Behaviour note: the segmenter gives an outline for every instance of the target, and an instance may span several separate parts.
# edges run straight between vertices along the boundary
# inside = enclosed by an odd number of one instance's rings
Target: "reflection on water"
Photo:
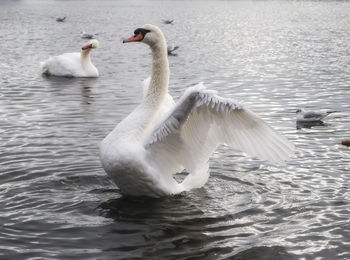
[[[0,147],[0,259],[155,259],[295,259],[350,259],[350,222],[350,156],[349,149],[339,143],[349,137],[350,116],[349,95],[350,3],[338,1],[140,1],[56,1],[46,2],[34,1],[14,1],[0,8],[0,37],[2,52],[0,56]],[[293,142],[297,148],[295,156],[285,167],[272,166],[221,146],[210,160],[210,180],[203,188],[172,197],[154,199],[122,197],[117,188],[103,171],[98,158],[100,141],[140,102],[141,82],[151,74],[151,58],[149,48],[140,44],[123,45],[121,40],[146,23],[159,25],[170,43],[175,42],[181,46],[169,60],[171,74],[169,90],[176,101],[186,88],[202,81],[208,88],[217,90],[220,95],[240,100]],[[51,55],[79,51],[85,41],[80,38],[81,29],[97,33],[101,46],[92,55],[92,60],[102,75],[97,79],[46,77],[41,75],[39,63]],[[326,109],[340,111],[321,122],[310,124],[296,124],[294,109],[305,104],[312,110]],[[165,25],[161,20],[167,17],[174,17],[174,25]],[[64,14],[67,18],[64,23],[57,23],[55,18]]]
[[[239,253],[230,259],[236,260],[251,259],[269,260],[271,259],[282,260],[286,260],[297,259],[296,255],[289,254],[284,247],[280,246],[275,246],[273,247],[256,247],[245,250]]]
[[[112,199],[108,201],[102,203],[100,206],[105,217],[113,218],[117,221],[126,220],[134,222],[134,221],[146,223],[148,221],[153,219],[157,221],[162,217],[169,219],[166,217],[176,217],[172,214],[176,212],[176,214],[181,220],[181,215],[185,216],[189,213],[188,210],[192,208],[193,204],[187,201],[186,195],[176,195],[176,196],[164,198],[156,199],[139,197],[139,198],[128,197],[124,196],[116,199]],[[167,206],[172,205],[173,208],[170,212]],[[203,212],[197,210],[196,214],[202,215]],[[176,211],[180,209],[180,212]],[[158,222],[154,222],[155,225]]]
[[[330,124],[326,124],[322,121],[313,121],[309,122],[297,121],[296,123],[296,127],[297,129],[306,128],[311,128],[317,126],[327,126]]]
[[[82,103],[83,104],[88,105],[92,103],[94,98],[93,93],[91,89],[96,85],[97,81],[97,79],[90,79],[86,80],[81,80],[79,83],[81,87]]]

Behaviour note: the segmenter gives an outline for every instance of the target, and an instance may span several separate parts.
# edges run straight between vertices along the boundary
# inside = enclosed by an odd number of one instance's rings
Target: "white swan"
[[[57,76],[70,77],[98,77],[99,73],[96,67],[91,63],[90,52],[92,49],[96,49],[99,45],[99,43],[95,38],[83,46],[80,53],[67,53],[57,56],[51,57],[47,60],[45,62],[41,62],[42,71],[44,74]]]
[[[136,29],[133,36],[123,42],[132,42],[139,41],[149,45],[153,53],[152,74],[148,88],[141,103],[137,106],[135,110],[117,125],[112,132],[108,134],[102,142],[100,148],[100,157],[103,168],[124,194],[138,196],[146,196],[157,197],[173,194],[204,186],[209,176],[208,160],[210,156],[220,144],[225,144],[241,150],[251,155],[277,163],[283,163],[294,150],[294,146],[284,137],[277,133],[261,119],[234,101],[217,96],[215,92],[207,89],[201,84],[187,89],[176,105],[168,93],[169,70],[166,41],[160,29],[152,25],[144,25],[143,28]],[[173,178],[174,174],[185,169],[189,174],[180,184]]]

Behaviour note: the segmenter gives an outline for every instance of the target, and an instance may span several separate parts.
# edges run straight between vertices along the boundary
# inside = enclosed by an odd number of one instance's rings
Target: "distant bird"
[[[302,108],[296,110],[297,120],[297,122],[312,122],[323,121],[321,120],[330,114],[335,112],[336,111],[331,111],[323,113],[322,112],[308,111],[307,111]]]
[[[66,18],[66,16],[62,17],[57,17],[56,20],[58,22],[63,22]]]
[[[179,46],[175,46],[173,43],[171,46],[167,46],[167,51],[168,55],[177,55],[173,53],[173,52],[179,48]]]
[[[93,34],[89,34],[84,31],[82,31],[81,34],[81,38],[84,39],[94,39],[95,38]]]
[[[50,75],[66,77],[98,77],[99,73],[95,66],[91,62],[90,55],[90,51],[98,47],[99,43],[96,39],[92,39],[86,44],[81,48],[81,52],[71,53],[65,53],[58,56],[51,57],[47,60],[45,62],[41,62],[42,72],[43,74]]]
[[[175,19],[162,19],[163,23],[166,24],[173,24],[174,20]]]

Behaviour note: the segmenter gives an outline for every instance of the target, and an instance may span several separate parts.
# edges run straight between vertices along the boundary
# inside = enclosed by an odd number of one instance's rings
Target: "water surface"
[[[0,259],[223,259],[350,259],[350,253],[350,191],[350,149],[340,145],[341,139],[350,138],[350,76],[350,3],[338,1],[256,1],[31,1],[1,1],[0,16],[0,109],[1,113],[0,126]],[[169,57],[171,74],[170,91],[176,100],[186,88],[202,81],[209,88],[217,90],[221,95],[239,100],[288,137],[296,146],[296,154],[286,167],[279,168],[221,147],[211,159],[211,177],[204,187],[181,195],[159,199],[134,199],[123,197],[104,172],[98,158],[98,143],[139,103],[141,81],[150,75],[151,56],[147,46],[140,44],[123,45],[121,41],[146,22],[160,26],[169,42],[180,46],[176,56]],[[100,47],[92,52],[92,60],[102,75],[96,79],[80,79],[44,77],[40,74],[39,62],[61,53],[78,51],[85,42],[79,37],[82,30],[99,35]],[[297,126],[294,111],[299,107],[317,110],[337,110],[321,124],[312,126]],[[174,25],[163,25],[161,19],[175,19]],[[59,23],[54,20],[59,16],[67,16],[66,22]]]

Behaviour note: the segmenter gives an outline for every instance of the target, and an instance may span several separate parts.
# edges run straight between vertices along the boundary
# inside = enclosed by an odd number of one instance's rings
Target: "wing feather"
[[[210,156],[219,145],[228,145],[235,149],[240,150],[252,156],[275,163],[282,164],[289,159],[289,155],[293,152],[294,146],[283,136],[278,133],[269,126],[260,118],[237,102],[231,99],[223,98],[217,95],[215,91],[206,90],[202,83],[187,89],[184,95],[174,107],[144,141],[144,144],[150,156],[156,156],[157,160],[164,171],[185,168],[190,171],[194,171],[202,164],[207,162]]]

